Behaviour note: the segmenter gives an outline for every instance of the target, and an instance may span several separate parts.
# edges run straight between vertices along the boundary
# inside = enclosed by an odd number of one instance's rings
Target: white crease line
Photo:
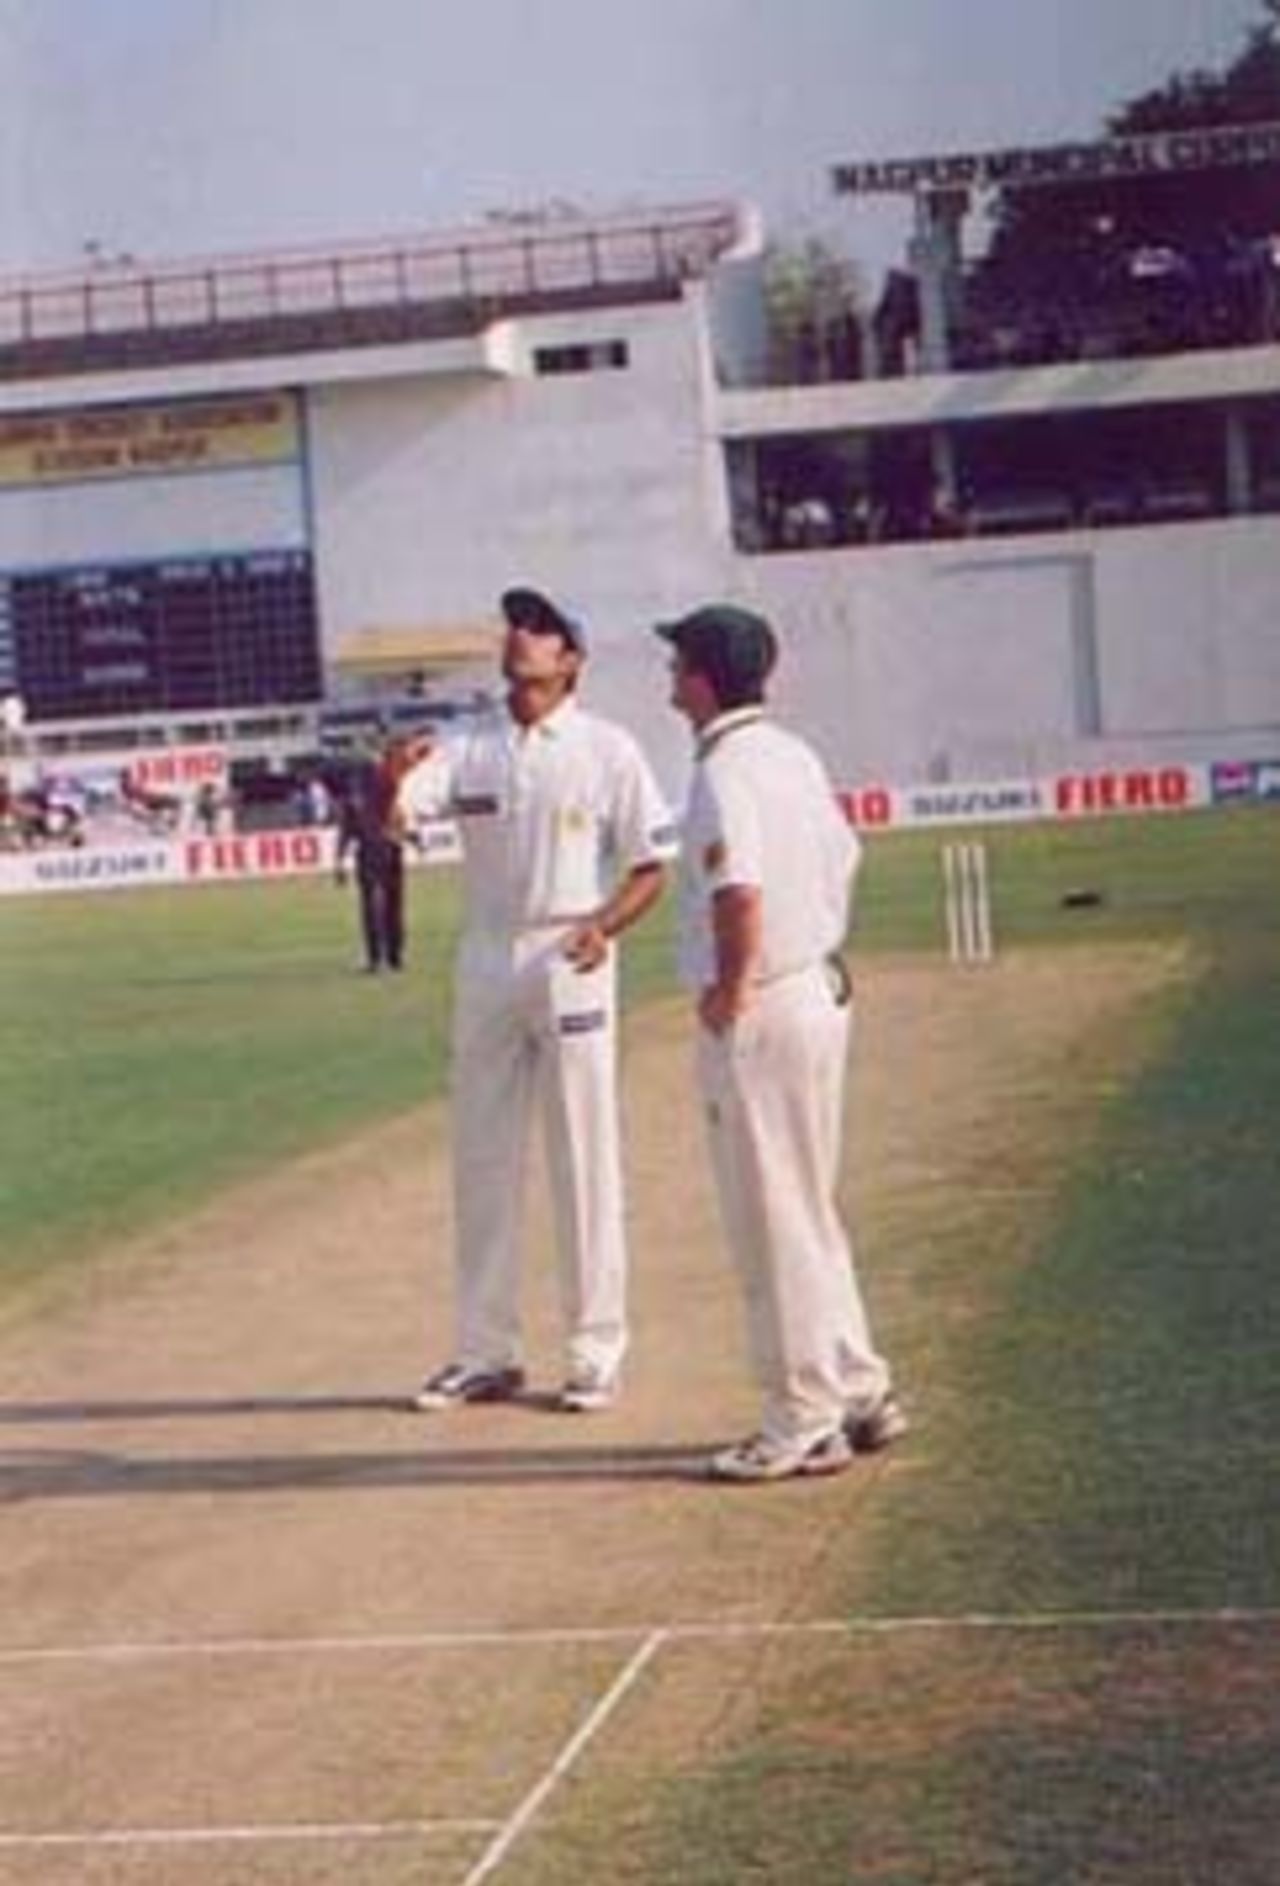
[[[0,1833],[0,1850],[301,1841],[379,1840],[492,1834],[496,1836],[461,1886],[476,1886],[492,1875],[563,1777],[659,1651],[669,1643],[741,1638],[891,1635],[912,1632],[1046,1631],[1085,1628],[1268,1626],[1280,1624],[1280,1609],[1225,1608],[1214,1610],[1097,1611],[1032,1614],[970,1614],[780,1621],[694,1622],[651,1628],[623,1671],[507,1822],[482,1819],[190,1829],[103,1830],[78,1833]],[[0,1651],[0,1663],[213,1655],[374,1650],[593,1643],[631,1641],[641,1634],[640,1628],[603,1627],[579,1629],[445,1633],[370,1637],[116,1645]]]
[[[340,1637],[142,1641],[79,1645],[0,1648],[0,1667],[33,1663],[334,1654],[354,1655],[406,1651],[625,1643],[656,1636],[673,1640],[720,1639],[747,1636],[891,1634],[933,1631],[1042,1631],[1059,1629],[1155,1626],[1268,1626],[1280,1623],[1280,1608],[1211,1608],[1025,1613],[970,1613],[872,1616],[791,1621],[715,1620],[572,1628],[490,1630]]]
[[[0,1650],[0,1665],[27,1662],[142,1660],[150,1658],[273,1656],[300,1654],[352,1654],[435,1649],[508,1648],[513,1646],[631,1642],[650,1633],[656,1627],[642,1625],[627,1627],[573,1627],[520,1630],[487,1630],[390,1634],[342,1637],[132,1641],[91,1645],[13,1647]]]
[[[465,1877],[462,1886],[478,1886],[495,1872],[525,1829],[589,1743],[633,1686],[666,1640],[666,1632],[657,1629],[646,1639],[605,1694],[561,1750],[552,1765],[519,1805],[476,1864]]]
[[[667,1627],[667,1635],[674,1640],[715,1639],[757,1635],[892,1635],[919,1632],[1038,1632],[1078,1628],[1209,1627],[1280,1624],[1280,1608],[1226,1608],[1208,1610],[1170,1609],[1025,1613],[968,1613],[907,1616],[856,1616],[845,1619],[781,1621],[772,1624],[694,1623]]]
[[[82,1832],[0,1833],[1,1850],[178,1845],[204,1845],[222,1843],[317,1841],[364,1841],[488,1834],[502,1825],[493,1818],[375,1823],[329,1823],[195,1828],[88,1830]]]

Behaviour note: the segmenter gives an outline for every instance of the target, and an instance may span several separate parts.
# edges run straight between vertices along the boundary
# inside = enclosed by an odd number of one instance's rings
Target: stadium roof
[[[753,210],[725,199],[597,215],[536,213],[457,230],[312,247],[155,262],[100,258],[78,271],[0,278],[0,378],[11,380],[268,353],[287,353],[471,335],[504,315],[677,297],[684,281],[705,276],[718,262],[757,252],[761,234]]]

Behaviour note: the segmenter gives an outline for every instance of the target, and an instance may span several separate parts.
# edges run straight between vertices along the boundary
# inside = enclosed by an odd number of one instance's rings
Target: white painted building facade
[[[786,646],[778,702],[817,739],[843,783],[996,778],[1052,769],[1280,753],[1280,472],[1261,449],[1229,475],[1222,511],[1121,528],[1047,527],[926,541],[747,550],[734,518],[732,455],[747,441],[866,436],[1097,410],[1257,411],[1264,442],[1280,409],[1280,345],[1176,358],[797,387],[735,385],[735,343],[716,281],[753,247],[752,219],[725,204],[535,232],[443,237],[319,256],[229,259],[133,276],[8,284],[0,294],[0,577],[20,599],[24,575],[297,556],[308,570],[321,681],[330,692],[376,646],[402,646],[405,672],[433,666],[432,649],[469,636],[474,677],[503,586],[535,582],[572,602],[592,630],[589,699],[633,725],[673,785],[684,766],[685,732],[671,713],[654,620],[714,597],[738,597],[774,617]],[[123,725],[175,742],[223,736],[245,750],[302,750],[314,738],[317,689],[237,704],[233,682],[221,699],[143,702],[33,718],[31,738],[51,751],[109,741]],[[108,416],[186,410],[188,401],[209,409],[211,448],[188,464],[147,461],[84,470],[39,450],[22,426],[78,426]],[[12,602],[0,632],[0,685],[22,691]],[[643,227],[657,260],[615,267],[598,255]],[[216,425],[219,402],[274,401],[275,421]],[[1249,455],[1231,431],[1224,450]]]

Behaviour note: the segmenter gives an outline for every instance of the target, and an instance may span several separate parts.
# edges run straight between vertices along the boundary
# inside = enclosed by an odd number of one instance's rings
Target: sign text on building
[[[836,194],[910,193],[924,190],[1043,186],[1232,167],[1280,164],[1280,122],[1198,129],[1044,146],[845,163],[835,166],[830,174]]]
[[[287,393],[263,392],[232,397],[31,413],[0,418],[0,488],[280,462],[297,458],[299,447],[295,405]]]

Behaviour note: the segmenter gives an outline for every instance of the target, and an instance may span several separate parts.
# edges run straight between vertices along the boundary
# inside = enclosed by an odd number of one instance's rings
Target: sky
[[[828,170],[843,161],[1096,137],[1108,112],[1180,71],[1224,66],[1263,17],[1262,0],[0,0],[0,274],[83,265],[88,248],[152,260],[444,229],[494,213],[560,202],[591,210],[729,196],[759,204],[773,237],[819,234],[860,259],[873,276],[897,258],[906,233],[904,208],[833,197]]]

